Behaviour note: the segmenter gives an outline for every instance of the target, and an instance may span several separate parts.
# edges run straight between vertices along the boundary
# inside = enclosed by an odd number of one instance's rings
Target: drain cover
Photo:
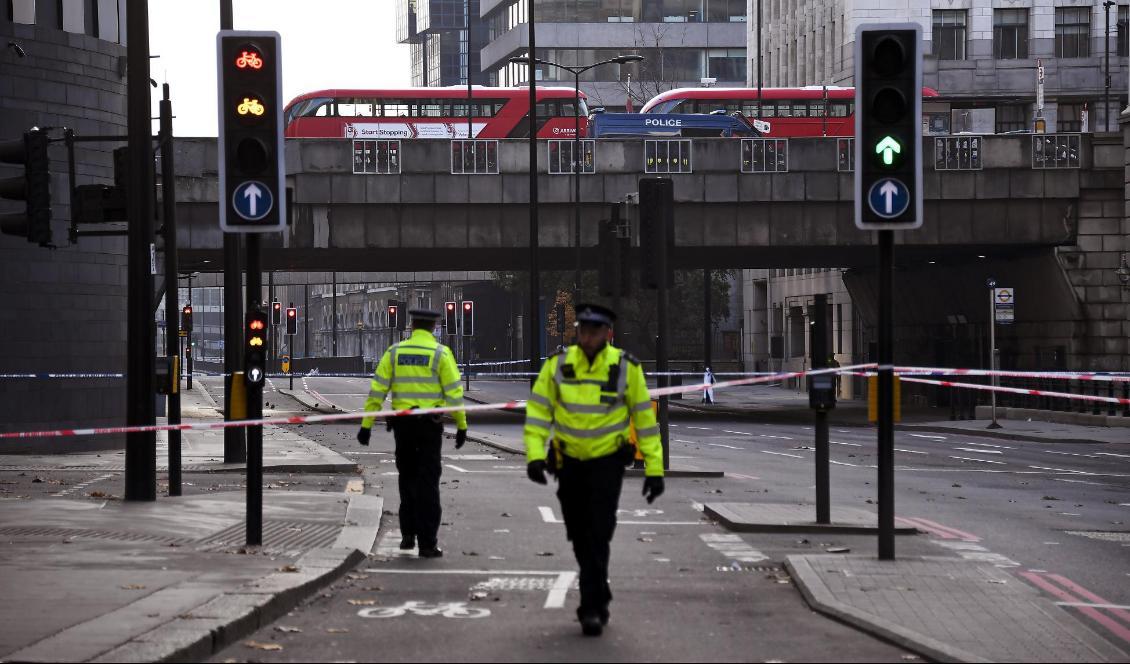
[[[262,548],[265,552],[287,555],[300,555],[312,549],[331,545],[336,540],[342,525],[313,522],[265,520],[263,524],[262,537],[263,544]],[[209,550],[219,550],[233,546],[243,546],[246,541],[246,522],[240,522],[197,542]]]

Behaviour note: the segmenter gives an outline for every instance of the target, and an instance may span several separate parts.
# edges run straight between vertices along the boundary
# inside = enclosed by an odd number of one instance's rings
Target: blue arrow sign
[[[251,180],[243,183],[236,187],[232,201],[233,208],[238,215],[248,221],[257,221],[266,217],[273,208],[274,203],[272,194],[269,188],[261,182]]]
[[[868,205],[875,214],[886,219],[892,219],[904,214],[910,202],[909,191],[905,184],[894,178],[885,178],[875,182],[870,189],[868,195]]]

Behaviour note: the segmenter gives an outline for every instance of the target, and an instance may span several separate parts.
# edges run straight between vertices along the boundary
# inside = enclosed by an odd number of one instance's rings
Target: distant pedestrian
[[[713,388],[708,387],[703,390],[703,395],[702,402],[705,404],[715,404]],[[710,368],[706,367],[702,382],[707,385],[712,385],[717,382]]]

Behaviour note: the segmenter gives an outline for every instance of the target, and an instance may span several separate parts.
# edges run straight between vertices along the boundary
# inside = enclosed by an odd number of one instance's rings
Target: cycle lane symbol
[[[417,601],[408,601],[399,606],[383,607],[369,607],[358,611],[358,616],[364,618],[391,618],[402,617],[410,614],[425,617],[463,618],[475,619],[487,617],[491,615],[490,609],[468,607],[466,602],[444,602],[433,604]]]

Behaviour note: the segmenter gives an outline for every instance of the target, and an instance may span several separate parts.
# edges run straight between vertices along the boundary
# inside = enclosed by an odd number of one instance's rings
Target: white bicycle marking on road
[[[505,577],[513,577],[533,579],[554,577],[547,591],[547,597],[543,608],[556,609],[564,607],[569,589],[576,587],[577,572],[571,571],[505,570],[470,569],[393,569],[367,568],[366,573],[397,575],[425,575],[440,576],[444,575],[467,576],[481,576],[489,578],[487,583],[500,581]],[[513,583],[505,584],[495,583],[496,586],[507,585],[502,589],[531,590],[543,590],[542,584],[526,583]]]
[[[418,601],[409,601],[399,606],[393,607],[369,607],[358,611],[358,616],[364,618],[386,618],[401,617],[410,613],[419,616],[429,617],[440,616],[447,618],[479,618],[491,616],[490,610],[485,608],[472,608],[467,606],[466,602],[447,602],[435,604],[429,604]]]

